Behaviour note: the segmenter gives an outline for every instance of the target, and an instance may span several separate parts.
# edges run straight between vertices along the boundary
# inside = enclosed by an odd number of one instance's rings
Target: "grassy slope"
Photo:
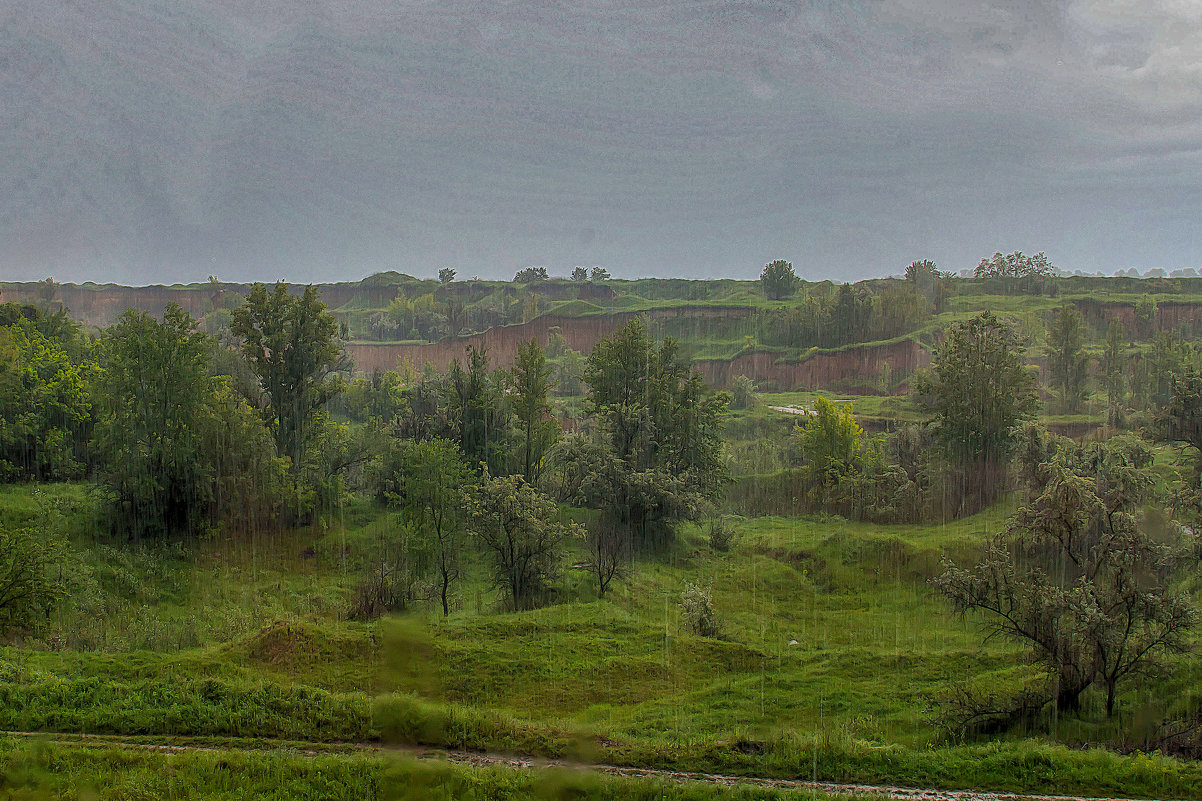
[[[112,601],[97,627],[120,630],[122,617],[138,616],[142,632],[161,632],[145,643],[115,635],[78,650],[47,651],[39,642],[0,651],[0,728],[139,734],[281,737],[300,740],[390,740],[608,759],[630,763],[843,779],[1180,796],[1191,781],[1202,781],[1202,768],[1163,760],[1147,764],[1104,754],[1066,751],[1014,738],[987,746],[947,747],[927,724],[927,708],[953,677],[986,682],[1017,681],[1019,652],[1002,642],[983,646],[972,624],[954,619],[926,587],[942,552],[969,558],[985,533],[1000,525],[1005,508],[943,526],[887,526],[778,518],[745,520],[732,553],[713,553],[694,530],[670,553],[644,562],[604,601],[596,600],[584,572],[567,571],[562,602],[528,614],[493,614],[491,590],[477,571],[460,594],[462,606],[447,620],[422,612],[367,626],[337,620],[351,577],[346,561],[382,521],[367,507],[345,513],[345,525],[252,543],[214,541],[175,557],[174,569],[129,570],[146,598],[163,591],[167,601],[134,606],[102,587],[99,593]],[[701,639],[681,629],[677,601],[686,580],[711,586],[726,634],[722,640]],[[79,487],[56,487],[34,503],[27,488],[0,492],[5,517],[36,514],[48,504],[83,503]],[[1101,723],[1061,723],[1057,734],[1069,743],[1104,740],[1111,732]],[[87,569],[100,573],[110,553],[81,538]],[[1143,714],[1158,701],[1152,692],[1124,696],[1126,714]],[[1198,692],[1202,668],[1185,666],[1176,697]],[[56,626],[83,626],[68,610]]]

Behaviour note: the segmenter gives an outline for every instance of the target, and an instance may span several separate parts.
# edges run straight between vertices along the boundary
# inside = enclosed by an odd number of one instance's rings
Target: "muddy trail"
[[[440,760],[471,768],[501,767],[510,769],[535,771],[542,770],[585,771],[611,776],[664,782],[705,784],[729,787],[758,787],[785,790],[817,791],[835,796],[906,801],[1144,801],[1139,799],[1032,794],[977,790],[934,789],[718,774],[632,767],[567,760],[405,745],[385,745],[370,743],[309,743],[293,741],[207,739],[195,742],[155,742],[153,738],[126,739],[115,735],[101,735],[0,731],[0,737],[17,737],[56,745],[90,748],[116,748],[171,753],[287,750],[289,754],[314,757],[321,755],[403,755],[422,760]]]

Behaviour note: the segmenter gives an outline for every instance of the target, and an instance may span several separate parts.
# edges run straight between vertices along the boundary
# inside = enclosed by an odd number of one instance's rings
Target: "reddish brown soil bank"
[[[1202,325],[1202,303],[1159,300],[1157,302],[1154,326],[1155,330],[1172,330],[1184,324],[1188,327],[1197,327]],[[1107,303],[1091,300],[1077,300],[1073,303],[1088,321],[1099,326],[1106,324],[1112,319],[1120,319],[1130,335],[1136,330],[1134,304],[1124,303]]]
[[[846,348],[831,352],[819,352],[804,360],[788,360],[775,353],[761,352],[746,353],[729,360],[716,359],[696,361],[695,366],[712,386],[727,386],[736,375],[745,375],[755,380],[769,383],[781,390],[800,388],[846,388],[858,382],[870,382],[887,364],[895,377],[907,375],[915,369],[930,365],[930,355],[920,344],[910,341]]]
[[[619,312],[603,315],[572,317],[548,314],[526,323],[493,328],[480,334],[430,343],[352,343],[346,347],[357,369],[367,373],[393,369],[407,362],[419,370],[428,362],[439,370],[445,370],[455,358],[463,362],[466,347],[487,347],[491,366],[507,367],[514,361],[519,344],[534,339],[545,348],[551,334],[556,331],[563,336],[568,347],[586,354],[602,339],[610,336],[630,319],[642,316],[653,330],[658,323],[673,319],[702,319],[723,316],[747,316],[749,309],[686,308],[659,309],[648,312]]]

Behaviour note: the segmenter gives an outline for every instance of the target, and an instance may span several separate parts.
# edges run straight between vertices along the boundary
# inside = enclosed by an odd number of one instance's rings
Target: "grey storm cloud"
[[[1202,4],[1185,0],[1038,3],[955,0],[804,2],[800,0],[431,2],[81,0],[71,4],[10,4],[0,22],[0,278],[156,282],[205,277],[336,279],[392,268],[425,275],[450,265],[466,276],[507,277],[519,266],[541,263],[562,274],[575,264],[604,264],[616,275],[752,276],[771,258],[788,257],[807,276],[843,279],[895,273],[916,257],[957,270],[996,250],[1044,250],[1067,269],[1200,266],[1195,220],[1202,200]]]

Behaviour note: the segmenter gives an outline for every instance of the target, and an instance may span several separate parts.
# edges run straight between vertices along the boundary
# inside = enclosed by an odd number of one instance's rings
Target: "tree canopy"
[[[1005,470],[1016,425],[1034,416],[1037,406],[1034,374],[1020,361],[1024,346],[1012,327],[987,311],[948,327],[942,343],[935,349],[931,370],[918,375],[913,383],[918,404],[927,412],[933,431],[952,463],[960,469],[960,494],[972,509],[982,508],[1005,490]]]
[[[1142,446],[1114,440],[1107,445],[1078,446],[1063,442],[1051,461],[1041,464],[1031,500],[1012,517],[1005,531],[989,540],[983,560],[968,570],[948,562],[935,583],[959,612],[982,611],[986,630],[1027,644],[1047,670],[1051,684],[1048,693],[1060,711],[1077,710],[1082,693],[1097,681],[1106,688],[1106,714],[1113,715],[1118,684],[1143,669],[1159,654],[1183,652],[1198,616],[1187,595],[1173,588],[1169,579],[1184,563],[1183,558],[1192,547],[1173,526],[1154,537],[1138,509],[1152,482],[1146,471],[1152,453]]]
[[[777,300],[789,297],[795,293],[800,282],[790,262],[779,259],[771,262],[764,267],[760,276],[760,283],[766,297],[770,299]]]
[[[662,544],[670,534],[672,522],[698,515],[723,484],[728,474],[719,449],[723,415],[730,401],[727,393],[713,393],[681,357],[676,343],[670,337],[657,344],[651,340],[641,319],[636,318],[595,346],[584,371],[587,388],[586,412],[596,425],[597,439],[592,446],[576,445],[571,453],[581,460],[572,468],[579,473],[577,484],[587,503],[601,510],[639,542],[646,545]]]
[[[243,304],[233,310],[230,329],[241,341],[243,354],[258,378],[269,401],[278,453],[291,459],[294,472],[303,464],[306,447],[316,433],[314,425],[316,412],[341,388],[334,378],[334,372],[344,367],[337,322],[318,298],[315,287],[307,286],[299,297],[292,295],[282,281],[269,290],[263,284],[255,284]]]
[[[1084,322],[1081,314],[1072,305],[1064,305],[1053,315],[1047,326],[1047,355],[1051,386],[1057,394],[1060,408],[1065,413],[1077,413],[1088,394],[1088,360],[1084,350]]]
[[[974,274],[975,278],[1023,278],[1052,277],[1059,273],[1043,251],[1027,257],[1020,250],[1009,254],[995,253],[991,258],[983,258],[975,269]]]

